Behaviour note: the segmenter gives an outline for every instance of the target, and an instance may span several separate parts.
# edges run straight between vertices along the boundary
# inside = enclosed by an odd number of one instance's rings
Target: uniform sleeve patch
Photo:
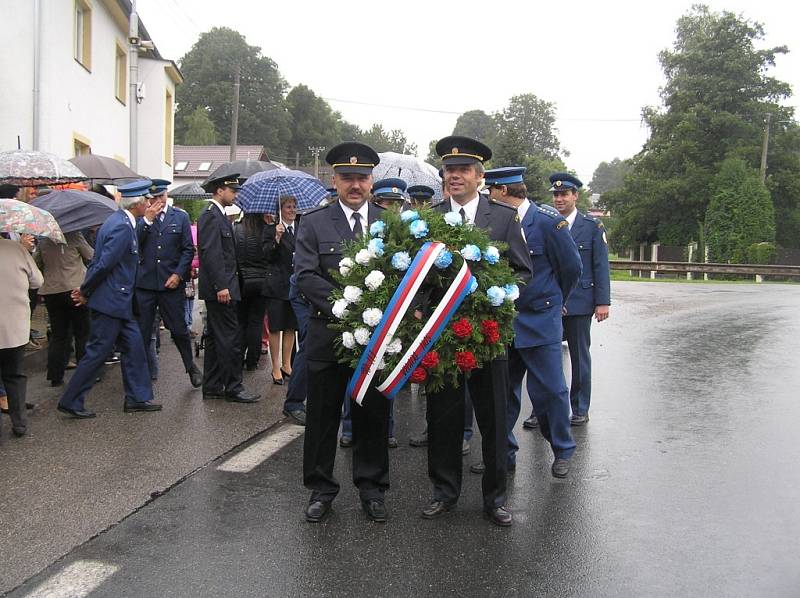
[[[565,227],[566,226],[568,226],[568,222],[566,220],[562,220],[558,222],[556,226],[556,230],[559,230]]]

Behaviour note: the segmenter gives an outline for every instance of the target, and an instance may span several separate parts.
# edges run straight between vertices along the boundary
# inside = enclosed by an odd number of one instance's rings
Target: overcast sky
[[[530,92],[556,105],[558,134],[563,148],[571,152],[565,161],[587,184],[599,162],[630,157],[640,150],[647,133],[640,120],[642,106],[659,104],[658,90],[664,81],[657,54],[674,43],[676,20],[690,9],[690,0],[664,0],[657,2],[610,0],[548,2],[403,0],[398,2],[332,2],[309,0],[276,3],[251,0],[138,0],[138,12],[163,56],[178,61],[204,32],[215,26],[226,26],[241,32],[249,43],[274,60],[290,85],[304,83],[326,99],[346,119],[364,128],[377,121],[387,129],[402,128],[424,158],[429,140],[450,134],[458,114],[475,108],[490,112],[502,109],[513,95]],[[780,57],[771,74],[791,84],[795,93],[800,93],[800,4],[783,0],[729,0],[707,2],[713,10],[729,10],[764,24],[766,36],[762,47],[787,45],[791,53]],[[788,102],[797,108],[800,104],[797,94]]]

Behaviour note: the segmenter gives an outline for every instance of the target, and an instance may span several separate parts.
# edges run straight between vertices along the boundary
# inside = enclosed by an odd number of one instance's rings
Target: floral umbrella
[[[75,165],[51,153],[36,151],[13,150],[0,152],[0,184],[10,184],[20,186],[36,186],[68,183],[86,180],[86,175]]]
[[[58,224],[52,215],[46,211],[14,199],[0,199],[0,232],[12,232],[20,234],[28,234],[50,238],[54,242],[65,244],[66,240]]]

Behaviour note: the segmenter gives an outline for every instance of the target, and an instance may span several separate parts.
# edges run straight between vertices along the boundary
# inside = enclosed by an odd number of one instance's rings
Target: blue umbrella
[[[292,197],[296,200],[298,210],[306,210],[317,206],[328,196],[328,192],[322,183],[311,175],[301,171],[286,169],[277,169],[259,172],[249,177],[237,194],[236,204],[246,213],[259,213],[278,214],[279,198],[286,196]]]
[[[50,192],[31,201],[30,204],[51,214],[59,225],[63,233],[82,230],[102,224],[106,218],[118,209],[117,204],[112,200],[100,194],[88,191],[66,190]]]

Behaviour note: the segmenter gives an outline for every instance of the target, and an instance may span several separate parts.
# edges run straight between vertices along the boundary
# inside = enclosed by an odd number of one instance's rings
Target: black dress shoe
[[[188,372],[190,379],[191,384],[194,388],[198,388],[202,386],[203,380],[203,375],[199,368],[195,365],[193,365]]]
[[[260,394],[251,393],[245,390],[242,390],[237,393],[226,393],[225,400],[229,402],[246,403],[254,403],[259,401],[261,396]]]
[[[280,368],[280,371],[283,377],[283,378],[288,379],[290,378],[292,374],[288,373],[282,368]]]
[[[588,414],[586,415],[572,415],[570,419],[570,424],[573,426],[582,426],[586,424],[589,420]]]
[[[553,476],[557,478],[566,478],[569,472],[570,466],[569,460],[561,458],[556,458],[553,463],[551,467],[551,472]]]
[[[273,374],[272,378],[273,384],[276,385],[284,385],[284,381],[283,378],[275,378]]]
[[[209,391],[203,390],[202,395],[203,400],[221,400],[225,399],[225,394],[223,390],[215,391]]]
[[[389,448],[393,449],[398,448],[398,442],[396,438],[392,436],[388,438],[388,448]]]
[[[96,414],[93,412],[84,409],[80,410],[71,409],[63,406],[59,404],[56,409],[61,412],[72,416],[76,418],[83,419],[95,418]]]
[[[21,437],[25,436],[27,432],[27,428],[12,428],[13,435],[16,437]]]
[[[538,427],[539,425],[537,417],[533,413],[529,418],[523,421],[523,428],[528,429],[533,429]]]
[[[62,379],[63,380],[52,381],[50,382],[50,386],[53,387],[59,387],[64,385],[64,380]]]
[[[258,368],[257,364],[245,364],[245,370],[248,371],[256,371]]]
[[[486,468],[484,463],[482,462],[476,462],[478,463],[473,463],[470,467],[470,472],[471,472],[475,474],[482,474],[484,473]]]
[[[293,410],[291,411],[283,410],[284,415],[293,419],[296,424],[304,426],[306,425],[306,412],[303,410]]]
[[[511,526],[513,522],[513,516],[503,505],[489,510],[484,510],[484,517],[496,525],[503,527]]]
[[[124,406],[124,413],[139,412],[153,412],[162,410],[162,405],[157,403],[150,402],[132,403],[128,403],[126,402]]]
[[[423,447],[428,445],[428,439],[427,428],[419,434],[414,436],[409,437],[409,445],[413,447]]]
[[[433,500],[429,505],[422,510],[422,517],[426,519],[436,519],[455,507],[455,503],[448,503],[443,501]]]
[[[331,510],[331,502],[317,501],[313,501],[305,508],[305,518],[307,522],[318,523],[322,521],[327,517]]]
[[[340,447],[344,448],[348,448],[352,447],[353,443],[353,440],[351,436],[344,436],[344,435],[340,437],[339,442]]]
[[[375,499],[370,500],[362,500],[362,507],[366,514],[373,521],[382,523],[387,521],[387,513],[385,505],[383,501]]]

